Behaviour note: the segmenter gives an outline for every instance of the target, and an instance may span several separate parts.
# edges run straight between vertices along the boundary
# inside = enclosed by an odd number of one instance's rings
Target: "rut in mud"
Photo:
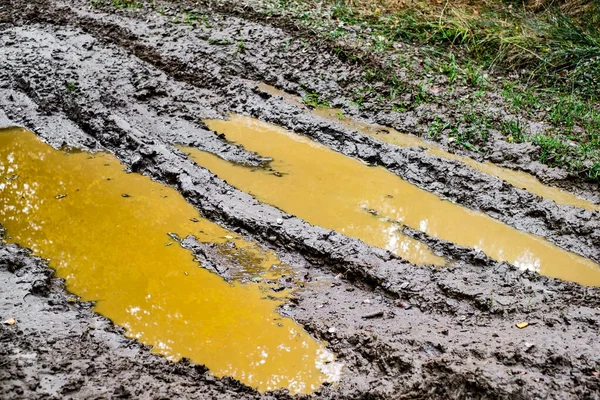
[[[523,270],[531,270],[545,275],[573,281],[592,286],[600,286],[600,266],[586,259],[562,250],[533,235],[528,235],[506,226],[486,216],[455,205],[405,182],[381,168],[370,168],[306,139],[264,123],[241,117],[235,117],[228,121],[207,121],[208,126],[231,141],[274,161],[269,170],[237,166],[195,149],[189,149],[192,159],[239,189],[252,194],[258,199],[304,219],[312,224],[325,227],[360,239],[368,244],[389,250],[415,265],[445,265],[443,258],[435,256],[423,243],[408,238],[400,231],[405,226],[437,238],[480,251],[497,261],[507,261]]]
[[[329,376],[318,370],[333,361],[332,356],[292,321],[273,312],[279,303],[265,298],[277,296],[278,285],[229,285],[217,275],[197,266],[188,252],[180,247],[176,238],[195,237],[206,251],[247,265],[254,278],[260,280],[268,272],[275,281],[285,276],[281,262],[271,254],[259,251],[230,232],[199,217],[193,208],[174,191],[137,174],[126,174],[117,160],[108,154],[64,153],[52,149],[27,131],[0,131],[0,178],[3,195],[0,201],[0,218],[6,231],[6,240],[31,249],[35,255],[48,259],[57,276],[66,279],[66,288],[84,301],[95,301],[94,310],[127,330],[127,335],[153,347],[156,352],[176,361],[184,357],[206,365],[216,377],[230,376],[263,391],[285,387],[292,393],[311,393],[327,380],[334,383],[336,374],[331,364]],[[225,264],[216,257],[216,265]]]
[[[477,170],[507,182],[513,186],[522,189],[546,199],[550,199],[558,204],[572,206],[589,210],[600,210],[600,206],[590,201],[577,196],[567,191],[556,187],[545,185],[533,176],[527,173],[499,166],[491,162],[479,162],[467,156],[462,156],[442,150],[439,146],[421,139],[417,136],[405,134],[391,128],[367,123],[345,116],[342,110],[328,107],[316,107],[311,111],[316,115],[336,122],[348,128],[398,146],[402,147],[425,148],[427,153],[433,155],[461,162]],[[291,104],[301,108],[305,108],[301,100],[295,96],[265,84],[258,84],[257,89],[271,95],[280,97]]]
[[[215,155],[224,168],[234,164],[263,175],[270,156],[249,142],[242,147],[211,131],[205,122],[236,113],[259,118],[304,135],[302,143],[318,142],[324,151],[371,171],[348,156],[388,169],[389,182],[410,185],[434,199],[452,200],[448,205],[525,236],[536,235],[543,245],[593,266],[600,261],[600,222],[595,208],[543,198],[489,175],[484,169],[420,148],[399,146],[306,109],[258,89],[258,82],[276,83],[281,89],[337,81],[333,76],[345,75],[349,91],[361,72],[317,46],[305,45],[284,30],[206,9],[210,25],[193,30],[149,9],[135,11],[93,10],[83,1],[14,2],[0,4],[0,125],[24,125],[53,146],[114,153],[88,159],[88,153],[49,151],[85,165],[109,156],[122,182],[144,181],[180,205],[166,208],[177,214],[169,224],[153,228],[155,208],[141,208],[136,222],[141,230],[158,229],[155,245],[167,257],[181,257],[178,266],[126,269],[109,243],[102,246],[102,257],[115,268],[108,276],[135,282],[148,278],[149,286],[133,292],[144,303],[144,293],[184,296],[205,279],[224,289],[219,294],[245,292],[244,299],[217,300],[205,309],[193,305],[198,296],[181,300],[197,313],[176,323],[193,323],[218,313],[223,302],[233,319],[235,308],[259,305],[267,319],[253,318],[247,321],[263,335],[278,331],[276,342],[294,325],[305,335],[311,354],[325,346],[344,367],[337,383],[323,385],[305,397],[342,399],[416,397],[508,398],[595,398],[600,391],[598,377],[599,289],[520,270],[514,261],[475,250],[478,246],[407,223],[402,236],[451,263],[450,267],[418,266],[380,245],[346,235],[277,204],[256,192],[256,198],[190,159],[181,148],[195,148]],[[134,396],[156,393],[158,397],[287,398],[286,390],[264,393],[270,386],[210,364],[208,355],[190,356],[180,350],[161,352],[159,340],[137,335],[132,313],[126,313],[126,298],[112,297],[122,319],[107,309],[96,295],[73,299],[62,287],[77,293],[78,276],[59,268],[57,257],[17,236],[21,219],[0,223],[6,229],[0,251],[1,319],[16,318],[17,324],[0,326],[0,393],[3,398]],[[262,268],[247,270],[256,258],[288,266],[278,275],[261,276]],[[54,190],[45,197],[51,204],[79,206],[77,195]],[[119,204],[136,201],[135,184],[110,193]],[[178,302],[145,319],[141,323],[174,320]],[[209,350],[224,358],[229,324],[220,325],[215,335],[222,344]],[[192,335],[197,331],[166,323],[160,335],[177,330],[177,335]],[[257,256],[226,252],[222,245],[232,241]],[[247,51],[236,55],[225,43],[242,37]],[[192,358],[174,363],[148,350],[152,344],[155,352]],[[204,239],[197,231],[198,222],[212,230]],[[240,340],[261,339],[234,329]],[[298,392],[290,379],[277,387]],[[360,210],[369,221],[378,219],[367,208]],[[294,294],[279,303],[261,297],[283,298],[291,290]],[[45,172],[58,175],[58,162]],[[116,328],[93,310],[115,320]],[[124,175],[118,162],[135,173]],[[25,176],[3,181],[15,185]],[[277,162],[285,162],[277,157],[270,165],[277,172]],[[260,290],[252,278],[257,275],[262,281]],[[316,366],[312,354],[304,365]],[[594,193],[577,193],[593,201]],[[104,232],[119,232],[114,224]],[[93,289],[112,290],[108,284]],[[285,51],[274,52],[289,41]],[[164,200],[158,194],[156,208]],[[12,243],[33,249],[32,253]]]

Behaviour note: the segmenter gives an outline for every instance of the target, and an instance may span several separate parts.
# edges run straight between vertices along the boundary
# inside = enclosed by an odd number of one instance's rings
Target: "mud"
[[[278,284],[230,284],[193,262],[191,254],[179,246],[177,238],[194,236],[206,250],[204,254],[217,253],[210,263],[223,268],[232,263],[247,264],[254,280],[262,281],[268,271],[272,282],[285,276],[285,268],[277,258],[203,218],[174,191],[137,174],[126,174],[117,160],[108,154],[68,153],[54,150],[29,132],[17,130],[0,131],[0,184],[3,194],[0,204],[0,218],[3,222],[6,240],[31,249],[35,255],[48,259],[57,276],[66,280],[67,290],[96,305],[92,309],[126,329],[126,335],[152,347],[153,351],[175,361],[184,357],[205,364],[217,377],[230,376],[262,391],[284,388],[295,394],[312,392],[326,382],[335,383],[340,365],[333,363],[333,356],[289,318],[283,318],[273,311],[282,303],[273,299],[288,297]]]
[[[311,111],[316,115],[337,122],[350,129],[371,136],[388,143],[403,147],[410,147],[425,148],[427,153],[444,158],[458,161],[484,173],[491,175],[508,183],[515,187],[520,188],[561,205],[568,205],[589,210],[600,210],[600,206],[560,188],[546,185],[541,182],[534,176],[525,172],[499,166],[491,162],[481,162],[469,157],[445,151],[436,144],[426,141],[414,135],[409,135],[390,128],[361,121],[345,116],[342,110],[329,107],[316,107]],[[291,104],[300,107],[305,107],[300,98],[265,84],[258,84],[257,89],[274,96],[279,96]]]
[[[236,165],[195,149],[188,149],[193,160],[239,189],[252,194],[256,198],[315,224],[360,239],[368,244],[389,250],[415,265],[445,265],[445,260],[434,257],[431,251],[420,242],[407,240],[401,229],[406,227],[482,252],[498,261],[508,261],[522,270],[531,270],[545,275],[593,286],[600,286],[600,266],[582,257],[563,251],[538,237],[520,232],[484,215],[448,202],[405,182],[381,168],[373,168],[334,152],[305,138],[268,124],[246,117],[232,116],[229,121],[216,120],[206,121],[208,126],[234,143],[273,159],[268,168],[257,169]]]
[[[213,134],[201,121],[233,112],[254,116],[308,136],[334,150],[384,167],[419,187],[519,229],[545,238],[563,249],[600,262],[600,228],[597,211],[559,205],[456,162],[427,154],[422,150],[397,147],[358,133],[256,90],[256,80],[294,91],[305,83],[324,86],[345,80],[348,91],[361,77],[361,71],[316,44],[302,42],[287,31],[227,14],[227,8],[199,9],[209,24],[172,24],[173,13],[181,16],[185,10],[172,6],[164,16],[150,9],[130,10],[90,9],[84,1],[24,1],[0,2],[0,121],[5,125],[23,125],[57,148],[65,144],[88,150],[108,150],[133,171],[140,172],[174,188],[206,218],[276,253],[303,281],[280,279],[279,286],[295,290],[293,300],[283,304],[278,312],[298,323],[316,339],[323,340],[345,367],[338,385],[319,388],[313,398],[598,398],[598,337],[600,297],[598,289],[546,277],[492,260],[477,251],[418,232],[404,231],[455,262],[451,268],[418,267],[385,251],[327,229],[317,227],[250,197],[189,160],[175,145],[198,147],[233,162],[257,166],[267,161]],[[16,325],[0,325],[0,389],[2,398],[126,397],[169,398],[288,398],[284,391],[262,394],[230,378],[216,379],[204,366],[185,360],[177,364],[150,352],[147,346],[123,336],[124,331],[93,311],[87,302],[70,302],[62,281],[55,277],[45,262],[14,244],[0,244],[0,320],[17,319]],[[194,242],[184,244],[201,258],[203,248]],[[232,271],[212,268],[212,272],[230,280]],[[578,191],[579,195],[597,201],[595,193]],[[514,146],[514,154],[526,154],[530,149]],[[236,43],[243,39],[245,51],[236,53]],[[515,326],[520,322],[530,323],[522,330]]]

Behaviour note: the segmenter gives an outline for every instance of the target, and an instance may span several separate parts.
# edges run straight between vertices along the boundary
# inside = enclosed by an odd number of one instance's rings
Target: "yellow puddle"
[[[561,249],[539,237],[521,232],[485,215],[442,200],[437,196],[406,182],[381,167],[369,167],[356,160],[333,151],[306,138],[283,129],[248,117],[234,116],[229,121],[217,120],[205,121],[210,129],[225,134],[227,138],[263,156],[273,158],[272,171],[231,164],[211,154],[190,148],[184,148],[198,164],[207,168],[239,189],[251,193],[261,201],[272,204],[309,222],[356,237],[371,245],[389,249],[414,262],[425,265],[435,258],[427,247],[419,247],[420,242],[407,240],[398,230],[402,224],[463,246],[481,250],[496,260],[507,260],[522,269],[530,269],[546,275],[589,285],[600,286],[600,266],[589,260]]]
[[[198,265],[191,254],[167,234],[175,233],[181,237],[195,235],[201,242],[212,242],[229,249],[224,256],[238,258],[240,262],[264,273],[282,266],[274,254],[265,252],[215,224],[206,220],[174,190],[139,174],[127,174],[114,156],[104,153],[93,155],[88,153],[57,151],[40,141],[33,133],[20,129],[0,129],[0,223],[6,230],[6,240],[32,249],[35,254],[48,260],[59,276],[66,279],[68,289],[86,301],[96,301],[95,310],[127,329],[127,335],[153,346],[154,351],[174,360],[184,357],[205,365],[218,377],[231,376],[262,391],[286,387],[293,393],[310,393],[326,381],[335,382],[340,372],[340,364],[333,362],[333,355],[292,320],[281,316],[275,310],[283,300],[267,299],[272,292],[255,284],[228,283]]]
[[[516,187],[524,189],[543,198],[552,200],[561,205],[568,205],[589,210],[600,210],[600,206],[558,188],[545,185],[532,175],[524,172],[501,167],[489,162],[479,162],[469,157],[453,154],[445,151],[436,145],[425,141],[416,136],[405,134],[393,129],[363,122],[344,116],[342,110],[326,107],[321,107],[311,110],[315,115],[338,122],[352,130],[375,137],[380,140],[402,147],[420,147],[427,148],[426,153],[440,157],[458,161],[475,169],[503,180]],[[303,106],[298,97],[265,84],[258,84],[259,89],[270,94],[283,97],[287,102],[299,106]]]

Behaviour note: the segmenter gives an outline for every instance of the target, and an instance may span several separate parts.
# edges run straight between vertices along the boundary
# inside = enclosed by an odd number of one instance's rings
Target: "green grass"
[[[435,104],[458,110],[445,117],[425,118],[425,133],[434,140],[445,134],[470,151],[484,150],[493,130],[497,130],[511,143],[533,142],[539,147],[539,162],[564,168],[587,179],[600,182],[600,0],[537,1],[529,0],[476,1],[434,2],[423,0],[346,0],[263,0],[263,12],[293,19],[312,33],[318,42],[323,38],[340,59],[360,66],[364,71],[363,82],[347,94],[349,103],[360,109],[371,107],[398,112],[419,112],[422,105]],[[312,107],[329,107],[325,97],[306,88],[303,103]],[[203,21],[210,30],[206,17],[196,12],[187,12],[177,18],[177,22],[195,26]],[[233,45],[232,57],[247,51],[244,41],[233,43],[227,40],[209,39],[209,43],[215,45]],[[142,3],[132,0],[89,0],[122,8],[138,8]],[[502,117],[486,115],[485,102],[504,109],[508,115]],[[456,89],[468,94],[465,101],[448,96]],[[282,43],[281,51],[287,51],[292,41]],[[544,128],[532,131],[530,121]],[[498,105],[498,90],[504,103]],[[299,41],[309,47],[306,37]],[[437,78],[443,76],[446,80],[441,84]],[[476,102],[481,107],[469,107]]]
[[[328,101],[320,97],[319,93],[309,92],[302,98],[302,102],[306,105],[314,108],[323,107],[330,107],[330,105]]]
[[[481,84],[481,70],[486,67],[511,71],[525,69],[525,79],[535,79],[548,85],[561,85],[572,88],[577,88],[589,96],[597,97],[600,81],[600,4],[594,0],[584,4],[578,11],[583,14],[572,16],[553,5],[535,12],[517,2],[510,1],[461,3],[447,7],[436,7],[428,3],[412,2],[411,7],[399,8],[396,1],[351,1],[329,0],[317,2],[302,0],[280,0],[271,2],[272,10],[282,10],[313,27],[327,26],[329,37],[346,37],[348,26],[362,31],[361,38],[370,50],[377,52],[392,49],[395,43],[402,42],[438,47],[440,54],[448,53],[447,49],[455,49],[441,63],[442,70],[453,80],[458,74],[458,70],[462,70],[466,80],[473,85]],[[455,52],[463,55],[459,63],[455,58]]]
[[[104,6],[110,5],[115,8],[122,9],[135,9],[140,8],[143,4],[143,2],[135,0],[88,0],[88,3],[94,8],[98,8]]]
[[[77,82],[73,81],[66,81],[65,83],[65,87],[68,92],[73,93],[77,91],[79,87]]]
[[[234,55],[241,54],[245,52],[245,43],[242,41],[238,41],[236,45],[236,49],[234,53]]]
[[[376,103],[398,112],[413,111],[422,104],[439,102],[428,89],[429,75],[441,74],[447,77],[450,92],[456,85],[471,88],[479,101],[485,101],[487,91],[496,89],[487,76],[501,76],[501,95],[513,116],[504,119],[487,117],[484,111],[461,111],[465,105],[460,101],[451,105],[462,109],[454,120],[444,121],[436,117],[425,130],[432,139],[446,134],[474,152],[489,139],[491,128],[500,131],[510,143],[532,142],[539,146],[539,160],[551,166],[559,166],[593,181],[600,181],[600,1],[570,0],[559,2],[527,2],[502,1],[442,2],[439,6],[434,3],[417,0],[402,2],[387,0],[324,0],[320,1],[296,0],[267,0],[269,13],[276,13],[295,19],[312,31],[343,44],[332,46],[340,57],[365,67],[364,86],[352,94],[349,100],[359,108]],[[367,60],[381,53],[398,55],[394,64],[374,66]],[[397,44],[406,44],[419,50],[421,65],[404,56],[405,48]],[[421,70],[412,80],[397,78],[398,68],[405,68],[410,73]],[[540,123],[545,127],[532,133],[523,119]],[[374,96],[369,89],[378,83],[384,83]]]
[[[223,39],[208,39],[208,43],[212,45],[218,45],[223,46],[232,44],[229,40]]]

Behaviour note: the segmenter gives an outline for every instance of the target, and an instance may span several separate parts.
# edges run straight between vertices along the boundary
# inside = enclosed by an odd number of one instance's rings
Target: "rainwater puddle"
[[[319,107],[311,111],[316,115],[334,121],[343,125],[347,128],[376,138],[394,145],[402,147],[422,147],[427,149],[426,153],[444,158],[458,161],[475,169],[505,181],[515,187],[524,189],[543,198],[552,200],[561,205],[568,205],[589,210],[600,210],[600,206],[572,194],[559,188],[545,185],[532,175],[524,172],[501,167],[489,162],[480,162],[468,157],[450,153],[431,143],[425,141],[416,136],[405,134],[390,128],[355,120],[344,115],[341,110],[327,107]],[[283,97],[285,101],[300,107],[304,107],[299,97],[265,84],[258,84],[258,89],[275,96]]]
[[[48,260],[59,276],[66,279],[68,290],[87,301],[96,301],[95,310],[127,330],[127,335],[153,347],[153,351],[175,361],[183,357],[206,365],[216,377],[231,376],[262,391],[286,388],[293,393],[311,393],[325,382],[335,382],[339,377],[341,366],[333,361],[333,355],[292,320],[281,316],[275,311],[283,299],[266,298],[275,295],[267,285],[229,283],[198,265],[190,253],[167,233],[174,233],[181,237],[196,236],[199,241],[213,243],[228,249],[226,257],[232,257],[264,274],[280,263],[274,254],[263,251],[232,233],[205,219],[174,190],[139,174],[123,172],[123,167],[114,156],[104,153],[94,155],[78,151],[68,152],[55,150],[37,138],[33,133],[20,129],[0,129],[0,223],[6,230],[5,240],[32,249],[35,254]]]
[[[589,260],[561,249],[539,237],[519,231],[487,216],[441,199],[432,193],[422,190],[380,167],[369,167],[354,159],[333,151],[307,138],[249,117],[233,116],[229,121],[217,120],[205,121],[210,129],[225,134],[227,139],[244,146],[248,150],[273,159],[271,170],[245,167],[227,162],[209,153],[185,147],[195,161],[239,189],[252,194],[258,199],[315,224],[358,238],[371,245],[388,249],[417,264],[439,264],[430,250],[419,242],[409,240],[398,231],[403,225],[460,245],[481,250],[494,259],[510,262],[520,268],[533,270],[546,275],[589,285],[600,286],[600,266]]]

